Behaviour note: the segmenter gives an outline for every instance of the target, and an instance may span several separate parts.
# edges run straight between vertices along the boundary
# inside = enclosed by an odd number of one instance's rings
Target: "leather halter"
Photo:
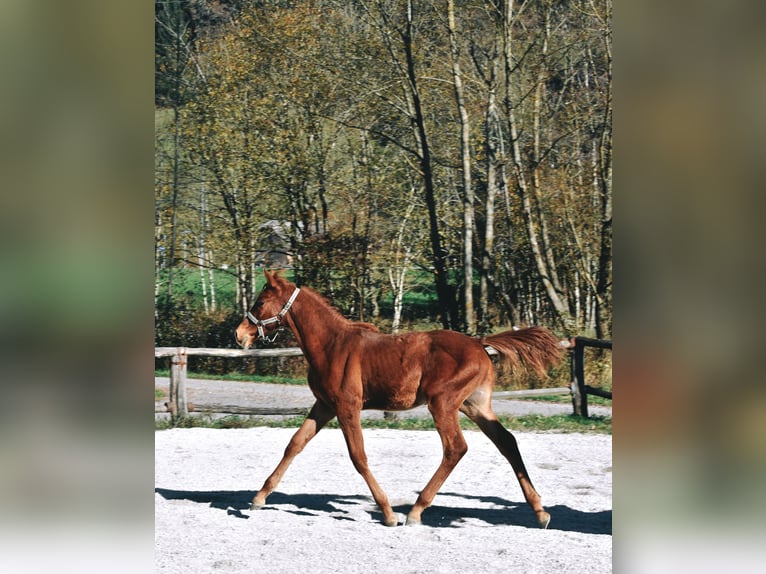
[[[279,313],[276,315],[267,319],[262,320],[258,319],[249,311],[246,313],[246,317],[257,327],[258,335],[258,340],[265,340],[271,342],[276,338],[276,331],[273,338],[269,339],[265,334],[263,327],[275,323],[280,326],[283,319],[291,307],[300,292],[300,288],[296,287],[292,294]]]

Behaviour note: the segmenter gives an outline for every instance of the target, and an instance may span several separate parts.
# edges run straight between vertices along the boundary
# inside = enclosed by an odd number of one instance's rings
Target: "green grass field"
[[[174,301],[182,303],[184,307],[191,309],[204,309],[200,270],[196,268],[180,268],[173,271],[173,295]],[[216,304],[219,309],[235,309],[236,293],[236,277],[227,271],[219,270],[214,270],[214,277]],[[161,270],[160,275],[161,293],[167,290],[168,270]],[[209,279],[208,270],[205,270],[205,279],[209,286]]]
[[[595,417],[585,418],[573,415],[556,415],[552,416],[530,415],[515,417],[500,415],[498,418],[507,429],[512,431],[582,433],[612,434],[612,417]],[[174,424],[167,420],[155,421],[155,430],[163,430],[171,428],[190,428],[197,427],[222,429],[239,428],[249,428],[261,426],[276,428],[298,428],[305,418],[300,416],[281,419],[232,415],[215,419],[204,416],[189,417],[178,421]],[[432,418],[401,419],[388,419],[362,420],[362,428],[378,428],[408,430],[436,430]],[[460,417],[461,428],[467,430],[478,430],[477,426],[467,418]],[[340,428],[335,419],[328,423],[326,428]]]

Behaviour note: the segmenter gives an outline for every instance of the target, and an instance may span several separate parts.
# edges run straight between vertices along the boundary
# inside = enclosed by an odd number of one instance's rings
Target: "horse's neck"
[[[319,301],[315,295],[311,294],[302,301],[298,298],[288,318],[289,325],[301,348],[306,359],[315,366],[319,363],[327,362],[328,343],[336,336],[338,332],[346,327],[346,321],[339,316],[334,310],[327,308],[323,301]]]

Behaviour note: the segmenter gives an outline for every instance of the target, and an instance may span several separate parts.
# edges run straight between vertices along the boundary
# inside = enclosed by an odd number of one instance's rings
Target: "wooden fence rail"
[[[297,347],[241,350],[236,349],[171,347],[156,347],[155,358],[171,357],[169,392],[169,399],[166,405],[173,421],[188,416],[189,408],[186,396],[187,360],[188,356],[237,357],[281,357],[302,356],[302,350]],[[611,341],[575,337],[561,342],[562,347],[567,348],[571,353],[571,363],[572,381],[570,387],[563,387],[494,392],[492,397],[501,399],[562,394],[571,394],[575,414],[588,417],[587,395],[592,394],[612,399],[612,393],[584,384],[584,348],[588,346],[612,349]],[[210,412],[261,415],[284,415],[305,414],[308,409],[284,408],[256,408],[231,405],[217,405],[213,407],[204,407],[200,405],[195,409],[200,412]],[[497,354],[494,349],[488,349],[489,354]]]

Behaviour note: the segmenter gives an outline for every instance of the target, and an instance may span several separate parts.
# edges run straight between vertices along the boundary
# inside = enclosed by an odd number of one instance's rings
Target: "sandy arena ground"
[[[553,519],[547,531],[539,529],[508,464],[486,437],[476,430],[464,432],[470,449],[424,514],[421,526],[387,528],[380,523],[381,516],[364,482],[351,465],[340,430],[324,429],[299,455],[263,509],[249,512],[249,501],[278,462],[294,429],[255,428],[247,429],[175,429],[155,432],[155,571],[177,574],[221,572],[244,573],[435,573],[603,573],[612,572],[612,436],[592,434],[514,433],[533,481]],[[442,453],[436,431],[364,430],[369,465],[403,521],[407,511],[438,465]]]

